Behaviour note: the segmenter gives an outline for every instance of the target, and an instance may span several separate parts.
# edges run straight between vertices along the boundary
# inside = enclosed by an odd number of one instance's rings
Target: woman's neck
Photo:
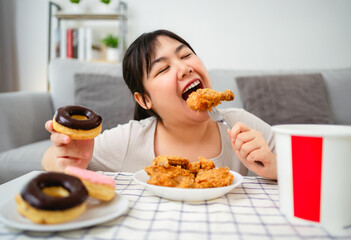
[[[176,139],[185,143],[190,142],[197,142],[204,138],[209,134],[209,130],[211,129],[213,121],[209,120],[202,123],[192,124],[193,125],[187,124],[189,125],[183,124],[177,125],[173,124],[169,124],[158,120],[157,129],[159,131],[166,136],[172,138],[172,139]]]
[[[180,155],[188,158],[192,161],[197,161],[199,156],[210,158],[218,156],[221,151],[221,144],[219,128],[216,123],[211,120],[200,123],[187,125],[183,124],[180,125],[168,124],[164,122],[158,121],[155,134],[154,150],[156,155]]]

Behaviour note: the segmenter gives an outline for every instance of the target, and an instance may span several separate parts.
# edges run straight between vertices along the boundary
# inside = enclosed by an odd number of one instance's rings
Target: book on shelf
[[[72,46],[73,58],[77,59],[78,57],[78,29],[72,29]]]
[[[78,59],[80,60],[84,60],[86,59],[85,55],[86,47],[86,37],[85,30],[87,29],[80,27],[82,28],[78,28]]]
[[[60,48],[60,57],[62,58],[66,58],[67,54],[66,39],[67,33],[66,28],[63,27],[63,28],[58,29],[58,30],[60,33],[60,40],[59,38],[60,44],[59,42]]]
[[[55,57],[59,58],[61,54],[61,49],[60,44],[61,34],[60,29],[55,29],[55,40],[54,44],[55,50],[54,48],[55,53]]]
[[[68,30],[67,28],[66,39],[66,47],[67,51],[66,54],[66,58],[74,58],[73,51],[73,30],[74,29],[70,28]]]
[[[92,61],[92,48],[93,44],[92,37],[92,29],[90,28],[86,28],[85,31],[85,56],[86,60],[90,61],[91,59]]]
[[[68,28],[62,27],[56,30],[55,35],[55,56],[62,58],[70,58],[82,60],[93,60],[93,33],[91,28],[82,27],[76,28]]]

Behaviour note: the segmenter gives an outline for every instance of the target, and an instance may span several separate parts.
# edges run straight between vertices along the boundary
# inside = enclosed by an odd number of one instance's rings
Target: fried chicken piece
[[[233,175],[229,172],[229,168],[215,168],[215,164],[210,160],[199,156],[199,161],[195,162],[190,162],[187,158],[176,156],[172,156],[160,155],[153,160],[152,165],[144,168],[144,169],[150,177],[148,183],[150,184],[169,187],[186,188],[208,188],[225,186],[230,185],[233,180]]]
[[[215,168],[208,170],[200,169],[195,179],[195,187],[198,188],[207,188],[218,187],[227,186],[231,184],[234,178],[234,176],[229,172],[229,168],[225,167],[226,168],[221,168],[215,169]]]
[[[170,166],[180,166],[185,169],[186,169],[188,164],[189,164],[189,160],[186,158],[178,156],[171,156],[163,155],[159,155],[152,161],[152,165],[156,165],[163,166],[166,168],[167,168]]]
[[[188,98],[187,100],[187,104],[190,108],[194,110],[201,111],[211,110],[211,108],[216,106],[220,104],[222,100],[223,101],[230,101],[234,100],[234,93],[230,90],[226,90],[223,92],[216,92],[215,90],[207,88],[203,88],[205,89],[199,89],[196,91],[191,93]]]
[[[151,166],[149,166],[144,169],[150,177],[148,181],[149,185],[150,184],[169,187],[188,188],[194,188],[195,186],[195,178],[194,174],[185,169],[184,169],[179,166],[175,167],[176,166],[170,166],[167,168],[163,166],[155,165]]]
[[[200,166],[200,162],[189,162],[188,167],[187,165],[187,170],[191,172],[192,173],[197,174],[200,169],[201,165]]]
[[[215,164],[213,163],[214,162],[203,157],[199,157],[200,168],[205,170],[209,170],[215,168]]]

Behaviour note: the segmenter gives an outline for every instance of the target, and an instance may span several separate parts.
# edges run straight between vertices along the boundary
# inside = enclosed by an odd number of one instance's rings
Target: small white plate
[[[75,220],[60,224],[52,224],[46,225],[36,224],[21,215],[17,212],[16,207],[15,199],[10,199],[0,206],[0,220],[7,226],[13,228],[22,230],[37,231],[47,232],[48,231],[63,231],[81,228],[96,225],[116,218],[126,212],[128,208],[128,200],[124,197],[116,193],[115,194],[115,198],[108,202],[101,202],[98,204],[87,204],[87,208],[85,212],[79,217]],[[96,199],[88,199],[93,201]]]
[[[239,185],[240,185],[244,178],[238,173],[231,171],[229,172],[234,175],[234,179],[231,185],[223,187],[207,188],[202,188],[198,189],[192,188],[179,188],[159,186],[150,184],[147,183],[149,177],[144,170],[140,170],[134,174],[134,180],[140,184],[144,186],[150,191],[156,195],[160,197],[172,200],[181,201],[200,201],[214,199],[219,197],[229,192]]]

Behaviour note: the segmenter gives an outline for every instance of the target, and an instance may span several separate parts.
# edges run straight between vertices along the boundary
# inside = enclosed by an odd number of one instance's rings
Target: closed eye
[[[190,56],[192,53],[188,53],[190,54],[186,54],[185,56],[181,57],[181,59],[184,59]]]
[[[169,66],[168,66],[165,68],[161,69],[161,71],[160,71],[155,75],[157,76],[163,72],[169,69]]]

